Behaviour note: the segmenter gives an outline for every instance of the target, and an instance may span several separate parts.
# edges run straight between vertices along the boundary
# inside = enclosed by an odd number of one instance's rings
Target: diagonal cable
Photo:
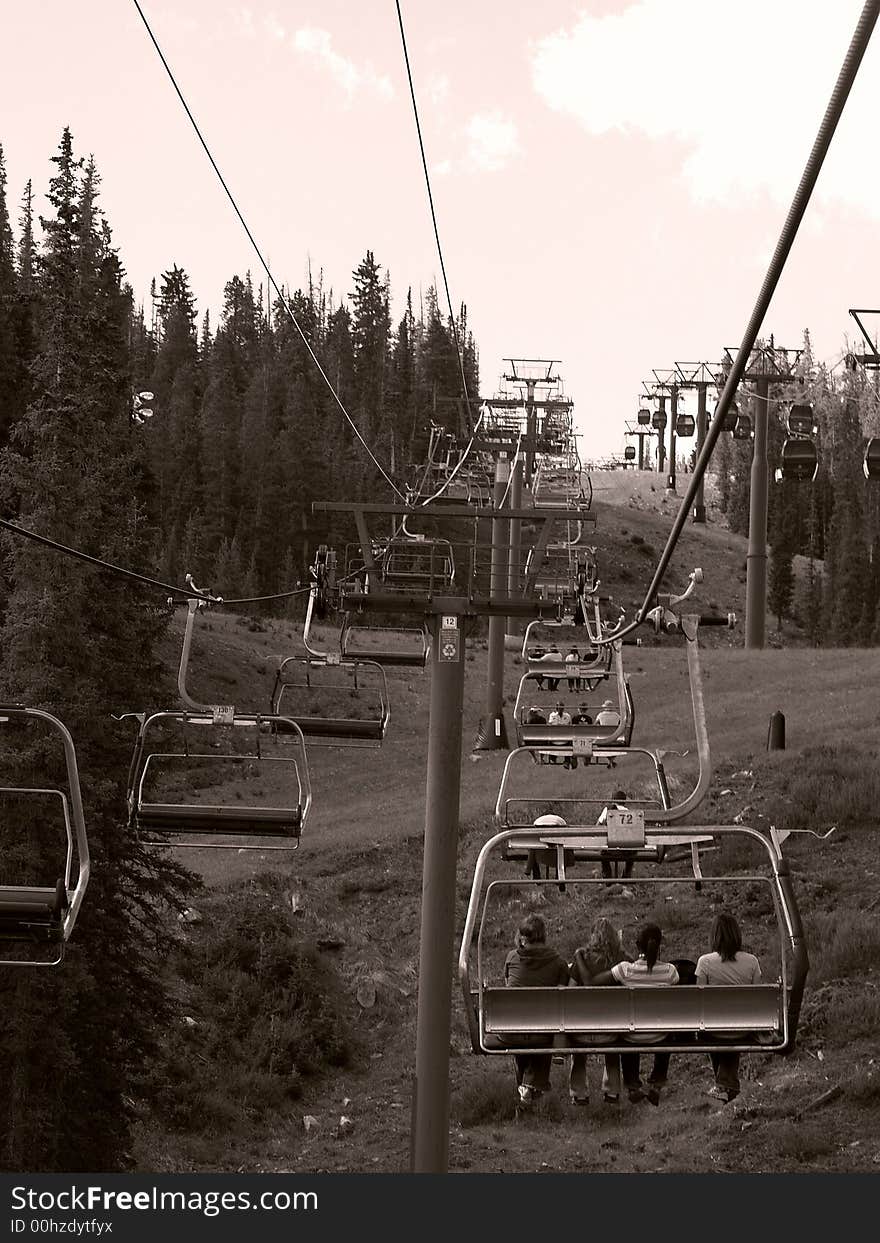
[[[465,371],[463,350],[454,313],[439,232],[416,99],[407,46],[400,0],[396,0],[396,7],[406,69],[419,145],[435,238],[458,359],[466,411],[469,425],[471,416],[470,402]]]
[[[404,499],[403,494],[376,458],[342,401],[324,370],[282,291],[278,285],[259,246],[254,237],[205,140],[143,11],[138,0],[133,0],[134,5],[201,145],[266,274],[275,292],[340,410],[357,438],[380,473],[398,497]]]

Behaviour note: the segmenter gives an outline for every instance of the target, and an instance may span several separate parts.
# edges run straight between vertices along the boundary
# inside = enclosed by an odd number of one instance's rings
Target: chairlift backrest
[[[73,932],[86,890],[90,873],[90,857],[75,750],[71,735],[60,720],[46,711],[16,705],[0,706],[0,740],[4,725],[39,721],[60,737],[64,752],[67,791],[43,787],[2,786],[0,792],[31,801],[37,798],[57,801],[64,832],[64,858],[47,885],[0,885],[0,941],[11,944],[28,945],[52,944],[54,948],[52,959],[3,959],[4,965],[51,966],[62,962],[64,944]]]

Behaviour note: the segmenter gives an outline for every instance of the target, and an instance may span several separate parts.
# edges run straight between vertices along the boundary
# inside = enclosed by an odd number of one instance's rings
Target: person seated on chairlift
[[[600,710],[597,714],[594,722],[599,725],[616,726],[620,725],[620,716],[612,700],[606,699],[602,704]]]
[[[547,724],[550,726],[568,726],[572,724],[572,718],[570,713],[566,709],[563,701],[559,700],[554,709],[549,715]],[[573,767],[571,761],[572,757],[565,757],[563,761],[565,767],[569,768]],[[559,763],[558,757],[554,756],[550,758],[552,763]],[[563,742],[554,745],[565,745]]]
[[[507,956],[504,968],[505,987],[535,987],[564,985],[568,983],[570,971],[568,964],[557,951],[546,943],[546,927],[544,919],[539,914],[530,914],[519,924],[515,947]],[[548,1053],[514,1054],[517,1085],[517,1104],[526,1108],[550,1086],[552,1056]],[[515,1036],[514,1040],[516,1044],[543,1043],[544,1037]]]
[[[607,821],[607,814],[609,809],[625,811],[629,809],[625,805],[626,792],[622,790],[616,790],[613,796],[613,801],[604,807],[597,820],[597,825],[605,825]],[[614,879],[614,870],[611,860],[602,859],[601,864],[601,872],[604,879]],[[628,879],[632,876],[633,859],[626,859],[623,864],[622,879]]]
[[[542,646],[535,646],[528,649],[527,658],[530,661],[540,661],[544,659],[546,654],[546,649]],[[540,690],[544,690],[544,679],[543,675],[539,673],[535,679]]]
[[[551,646],[548,652],[544,655],[543,660],[547,662],[562,663],[562,656],[560,650],[554,642]],[[559,678],[547,677],[547,688],[551,691],[556,691],[558,687]]]
[[[566,664],[570,664],[579,663],[580,657],[576,647],[572,645],[565,657]],[[581,679],[576,676],[568,676],[568,690],[572,692],[582,689],[581,684]]]
[[[634,988],[674,986],[679,983],[679,974],[674,964],[659,959],[659,951],[662,940],[662,931],[656,924],[646,923],[640,929],[636,941],[639,956],[636,962],[621,961],[610,970],[599,973],[591,981],[594,986],[613,984]],[[622,1077],[631,1103],[637,1103],[647,1098],[653,1106],[659,1105],[661,1089],[667,1081],[670,1053],[656,1052],[646,1092],[640,1077],[640,1055],[635,1052],[621,1054]],[[624,1041],[642,1044],[661,1044],[666,1038],[662,1031],[652,1032],[641,1031],[633,1035],[623,1034]]]
[[[713,985],[748,985],[761,983],[761,970],[757,956],[742,950],[742,939],[738,922],[732,914],[722,911],[715,916],[711,930],[712,952],[701,955],[696,964],[696,982],[698,986]],[[740,1093],[739,1069],[740,1057],[739,1052],[711,1051],[710,1055],[715,1081],[706,1094],[727,1103],[733,1101]],[[721,1036],[715,1037],[722,1043],[727,1039],[735,1042],[743,1033],[732,1031],[728,1037]]]
[[[557,814],[551,813],[540,816],[533,822],[534,827],[547,828],[566,827],[566,820]],[[524,874],[531,879],[540,880],[540,865],[538,861],[538,851],[530,848],[527,853],[527,859]]]

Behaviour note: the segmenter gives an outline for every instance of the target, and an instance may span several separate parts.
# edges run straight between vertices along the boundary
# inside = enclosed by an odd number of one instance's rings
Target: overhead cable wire
[[[191,586],[179,587],[125,568],[36,533],[5,519],[0,519],[0,528],[73,558],[86,562],[103,571],[118,575],[164,591],[185,599],[199,599],[211,604],[245,604],[291,597],[307,592],[310,588],[300,588],[271,595],[228,599],[210,592],[201,591]]]
[[[275,278],[230,189],[206,142],[144,13],[138,0],[133,0],[134,5],[198,139],[224,191],[280,302],[295,328],[337,405],[357,438],[382,476],[399,498],[404,499],[403,494],[377,459],[352,418],[322,366]]]
[[[214,602],[214,598],[211,594],[197,591],[190,587],[178,587],[124,568],[88,554],[31,531],[5,519],[0,519],[0,527],[11,532],[71,557],[84,561],[106,571],[111,572],[185,598],[200,598],[208,602]]]
[[[482,409],[475,425],[468,444],[464,452],[458,462],[437,492],[422,502],[422,506],[426,505],[440,497],[454,479],[463,466],[471,450],[484,417],[484,412]]]
[[[427,192],[434,233],[456,349],[458,357],[463,393],[468,420],[470,423],[470,402],[465,371],[463,350],[454,313],[439,232],[431,185],[408,52],[400,0],[395,1],[404,57]]]

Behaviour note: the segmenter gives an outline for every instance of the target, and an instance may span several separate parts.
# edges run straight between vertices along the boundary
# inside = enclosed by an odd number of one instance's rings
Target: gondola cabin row
[[[15,755],[33,744],[36,733],[48,730],[62,745],[65,774],[64,787],[4,785],[0,788],[5,847],[4,867],[7,883],[0,885],[0,966],[54,966],[62,962],[65,944],[73,932],[90,877],[90,856],[73,738],[62,722],[48,712],[16,705],[0,706],[0,743]],[[27,857],[19,857],[15,845],[17,825],[27,826],[32,843]],[[30,857],[34,849],[39,852],[35,859]]]

